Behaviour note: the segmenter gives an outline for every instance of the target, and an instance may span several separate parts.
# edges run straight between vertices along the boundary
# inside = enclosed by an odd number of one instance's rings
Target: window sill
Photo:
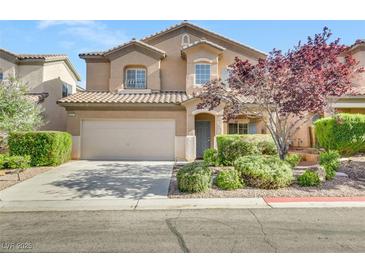
[[[120,91],[118,92],[129,93],[150,93],[153,91],[150,89],[121,89],[117,91]]]

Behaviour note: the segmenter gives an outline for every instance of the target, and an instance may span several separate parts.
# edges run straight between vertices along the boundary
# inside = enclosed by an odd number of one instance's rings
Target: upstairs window
[[[72,94],[72,85],[71,85],[67,83],[63,83],[62,86],[62,97],[66,97]]]
[[[210,81],[211,68],[210,64],[196,64],[195,67],[195,84],[198,85],[203,85]]]
[[[126,81],[125,85],[127,89],[146,89],[146,70],[142,68],[134,68],[132,69],[127,69],[126,72]]]
[[[229,74],[229,69],[225,68],[224,68],[221,73],[221,81],[228,86],[229,82],[228,84]]]

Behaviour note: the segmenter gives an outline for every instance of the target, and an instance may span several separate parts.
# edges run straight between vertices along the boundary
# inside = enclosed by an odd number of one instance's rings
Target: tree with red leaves
[[[228,84],[218,80],[211,81],[204,86],[203,90],[198,96],[203,101],[198,107],[213,109],[224,102],[224,115],[226,121],[241,115],[252,115],[261,117],[273,138],[278,150],[280,158],[284,159],[288,151],[291,137],[297,132],[299,128],[311,118],[309,114],[323,113],[330,106],[333,99],[352,92],[352,78],[355,74],[364,70],[357,68],[358,62],[351,56],[346,54],[347,46],[341,45],[339,39],[329,42],[332,33],[326,26],[321,34],[317,34],[312,38],[308,36],[306,44],[300,43],[287,53],[274,49],[266,59],[260,59],[257,64],[251,64],[248,60],[244,61],[236,57],[234,63],[229,66],[229,73]],[[248,99],[253,100],[256,107],[245,103]]]

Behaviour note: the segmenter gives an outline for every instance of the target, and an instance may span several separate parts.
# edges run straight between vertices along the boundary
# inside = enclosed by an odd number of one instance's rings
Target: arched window
[[[126,72],[125,83],[125,88],[130,89],[146,89],[146,69],[142,67],[130,67],[132,68],[127,68],[125,74]]]
[[[182,46],[186,46],[190,44],[190,36],[188,34],[184,34],[182,37],[182,44],[181,42]]]

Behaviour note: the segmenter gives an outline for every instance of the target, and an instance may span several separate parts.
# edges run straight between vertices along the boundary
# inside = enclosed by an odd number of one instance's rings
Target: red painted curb
[[[281,203],[300,202],[365,202],[365,197],[265,197],[262,199],[264,199],[266,203]]]

